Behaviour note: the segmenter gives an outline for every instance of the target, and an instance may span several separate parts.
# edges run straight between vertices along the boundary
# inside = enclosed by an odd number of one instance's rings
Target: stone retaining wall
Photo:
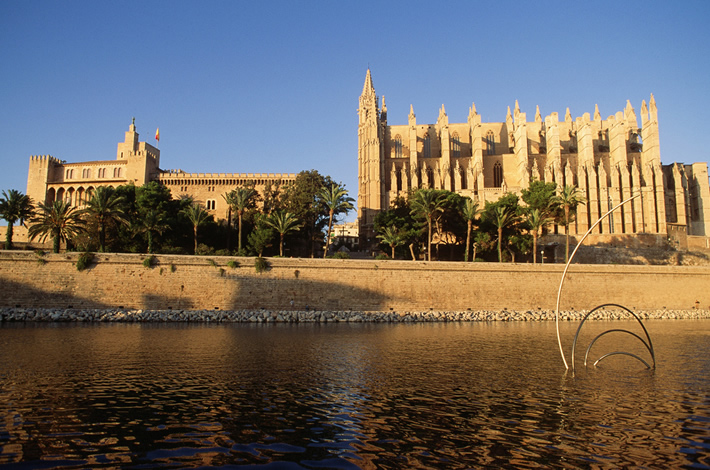
[[[363,322],[407,323],[414,322],[489,322],[493,321],[516,322],[555,321],[555,312],[546,310],[528,311],[405,312],[301,311],[269,311],[265,310],[217,311],[212,310],[190,311],[178,311],[94,309],[37,309],[3,308],[0,312],[0,322],[25,321],[51,322],[171,322],[256,323],[315,323]],[[641,311],[634,312],[641,320],[658,319],[710,319],[710,310],[698,310],[685,311],[669,310]],[[621,309],[610,308],[596,311],[589,316],[589,320],[634,320],[633,316]],[[560,321],[580,321],[587,315],[588,311],[560,311]]]
[[[93,263],[81,273],[75,268],[79,253],[48,254],[41,257],[32,252],[0,251],[0,307],[74,309],[182,311],[251,311],[392,312],[456,312],[554,310],[563,265],[538,264],[435,262],[270,258],[268,271],[257,273],[253,258],[182,256],[157,255],[153,267],[143,267],[147,255],[125,254],[97,254]],[[637,311],[707,309],[710,305],[710,266],[573,265],[568,274],[561,297],[561,310],[584,310],[605,303],[618,303]]]

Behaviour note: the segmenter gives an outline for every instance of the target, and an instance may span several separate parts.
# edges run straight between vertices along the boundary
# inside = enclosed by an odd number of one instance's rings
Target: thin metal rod
[[[638,356],[634,354],[626,352],[613,352],[605,355],[599,358],[594,364],[595,368],[599,362],[608,357],[616,355],[624,355],[629,356],[635,358],[644,364],[647,368],[651,369],[651,367],[648,363]]]
[[[610,329],[612,330],[607,330],[601,333],[591,341],[586,351],[584,360],[584,364],[586,367],[588,360],[588,356],[592,348],[596,341],[605,335],[614,332],[625,333],[635,337],[644,344],[648,351],[652,354],[651,348],[645,341],[642,337],[635,333],[628,330],[622,329]]]
[[[642,321],[633,311],[622,305],[613,303],[608,303],[597,306],[586,314],[580,323],[574,338],[572,348],[572,353],[571,360],[572,368],[574,371],[575,363],[575,354],[577,341],[582,328],[587,319],[595,312],[600,309],[608,307],[615,307],[623,310],[629,313],[639,324],[643,330],[648,342],[639,337],[646,346],[652,358],[655,367],[655,354],[650,336]],[[587,350],[587,355],[591,348],[591,344]],[[587,362],[587,358],[585,354],[585,367]],[[600,337],[605,333],[601,333]],[[597,337],[592,342],[596,341]]]
[[[576,253],[586,238],[593,230],[600,223],[615,210],[630,201],[640,196],[642,194],[640,193],[623,201],[608,211],[593,224],[577,244],[572,254],[568,260],[563,273],[558,290],[555,315],[557,336],[560,353],[566,369],[570,369],[569,368],[563,349],[559,329],[559,310],[562,287],[569,267]],[[566,230],[570,230],[568,226]]]

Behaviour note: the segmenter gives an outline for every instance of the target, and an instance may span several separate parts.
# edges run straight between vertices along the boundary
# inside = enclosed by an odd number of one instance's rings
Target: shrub
[[[150,256],[144,259],[143,262],[143,266],[147,268],[152,268],[156,263],[157,265],[157,259],[154,255],[150,255]]]
[[[269,269],[269,264],[267,260],[265,258],[261,257],[256,257],[255,260],[255,268],[257,273],[260,273],[265,271]]]
[[[219,256],[229,256],[233,253],[230,250],[226,249],[219,249],[214,252],[214,255]]]
[[[338,259],[351,259],[351,257],[349,253],[345,252],[336,252],[331,256],[329,256],[329,258]]]
[[[237,269],[235,268],[239,267],[239,262],[235,260],[230,260],[227,264],[228,267],[232,269]]]
[[[217,263],[212,259],[208,259],[206,260],[209,265],[213,267],[217,267]]]
[[[76,263],[76,267],[78,271],[82,271],[86,269],[90,265],[94,258],[94,253],[90,252],[84,252],[78,258]]]
[[[381,253],[374,258],[377,260],[389,260],[390,258],[387,254]]]
[[[213,255],[215,250],[211,247],[207,245],[203,244],[199,244],[196,251],[195,252],[196,255],[203,255],[201,256],[209,255]]]

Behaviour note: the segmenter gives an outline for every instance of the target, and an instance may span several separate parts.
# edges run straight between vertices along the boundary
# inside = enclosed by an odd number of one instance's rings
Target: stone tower
[[[387,207],[383,206],[382,195],[382,176],[384,172],[384,161],[383,148],[380,144],[386,124],[386,109],[384,109],[381,118],[378,99],[372,81],[370,70],[368,68],[359,104],[358,113],[359,117],[358,136],[358,179],[359,183],[358,200],[358,213],[360,241],[360,246],[368,246],[375,237],[373,226],[374,218],[379,211]]]

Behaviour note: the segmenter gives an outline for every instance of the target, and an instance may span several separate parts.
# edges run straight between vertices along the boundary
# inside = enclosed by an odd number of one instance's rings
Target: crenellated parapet
[[[41,163],[46,162],[50,163],[59,164],[66,163],[50,155],[32,155],[34,156],[30,156],[30,163]]]

